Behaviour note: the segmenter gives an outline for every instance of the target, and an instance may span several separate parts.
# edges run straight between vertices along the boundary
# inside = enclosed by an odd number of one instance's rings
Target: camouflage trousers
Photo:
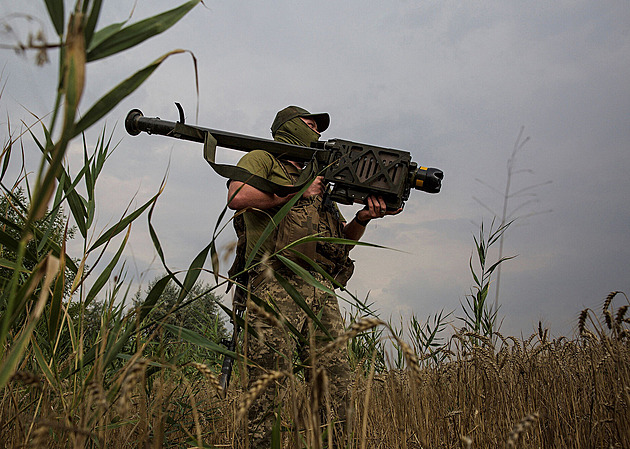
[[[293,368],[293,361],[296,356],[304,367],[305,378],[308,382],[312,369],[311,362],[316,354],[315,364],[326,371],[330,398],[337,422],[345,422],[348,392],[351,376],[345,344],[339,349],[315,353],[315,349],[325,345],[331,341],[312,321],[304,311],[275,279],[266,279],[253,289],[256,296],[276,305],[280,314],[305,338],[301,341],[284,325],[270,322],[262,311],[254,306],[247,309],[247,325],[254,329],[259,338],[249,336],[247,340],[247,356],[253,363],[248,369],[248,390],[252,389],[256,382],[271,371],[291,372]],[[252,449],[269,448],[271,443],[271,433],[279,406],[287,409],[291,406],[287,400],[287,377],[265,388],[248,410],[248,429]],[[338,303],[337,298],[313,286],[292,273],[281,273],[303,298],[334,339],[345,331]],[[312,275],[321,283],[332,290],[332,284],[322,276],[316,273]],[[306,407],[303,402],[300,407]],[[304,409],[297,412],[304,413]]]

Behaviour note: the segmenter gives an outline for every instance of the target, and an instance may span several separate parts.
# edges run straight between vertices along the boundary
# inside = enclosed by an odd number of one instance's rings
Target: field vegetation
[[[554,338],[542,327],[526,339],[501,334],[496,308],[486,301],[494,271],[509,258],[490,259],[490,251],[509,225],[479,229],[470,263],[472,287],[457,319],[442,310],[424,320],[414,316],[398,327],[380,320],[366,303],[344,291],[355,305],[348,317],[348,332],[337,340],[322,342],[321,351],[345,345],[355,373],[347,422],[332,420],[326,371],[314,361],[308,377],[303,371],[273,372],[251,390],[245,389],[245,358],[222,345],[230,317],[242,325],[215,293],[232,281],[220,276],[214,238],[190,263],[189,270],[179,273],[170,270],[150,217],[163,189],[105,229],[95,229],[97,182],[113,149],[112,134],[102,128],[94,142],[88,142],[89,130],[176,51],[167,53],[112,87],[92,105],[81,104],[87,63],[115,55],[169,28],[200,2],[195,0],[140,22],[115,24],[95,29],[104,2],[83,0],[66,14],[63,0],[46,0],[43,4],[58,38],[53,45],[38,34],[15,47],[24,52],[35,51],[39,62],[47,62],[52,51],[59,56],[59,87],[51,115],[16,130],[8,122],[0,159],[0,446],[10,448],[247,447],[245,412],[262,389],[288,385],[283,408],[272,411],[276,418],[272,447],[321,448],[483,448],[498,447],[551,448],[563,447],[592,448],[630,447],[630,319],[626,316],[630,302],[624,292],[610,292],[599,310],[576,311],[576,335]],[[131,291],[122,258],[133,225],[145,215],[154,246],[165,271],[142,291]],[[84,164],[71,172],[63,161],[71,141],[83,144]],[[227,355],[236,359],[230,388],[223,392],[218,381],[222,358]],[[267,309],[270,322],[286,327],[282,318],[269,304],[251,296],[249,306]],[[42,164],[36,168],[26,166],[22,151],[40,151]],[[217,219],[215,238],[229,219],[224,210]],[[68,242],[80,242],[80,254],[69,254]],[[210,273],[213,283],[202,282],[201,273]],[[288,261],[287,267],[309,276]],[[252,336],[246,330],[243,344]]]

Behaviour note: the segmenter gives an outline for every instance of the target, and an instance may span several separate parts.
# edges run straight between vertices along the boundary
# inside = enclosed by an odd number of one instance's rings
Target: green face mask
[[[287,143],[310,147],[312,142],[316,142],[319,140],[320,134],[311,129],[300,117],[297,117],[288,121],[281,125],[274,135],[275,140]]]

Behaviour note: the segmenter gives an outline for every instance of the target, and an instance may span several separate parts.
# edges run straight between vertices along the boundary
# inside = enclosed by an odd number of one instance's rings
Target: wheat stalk
[[[328,433],[328,446],[329,448],[333,447],[333,423],[332,414],[331,399],[329,382],[328,373],[324,369],[321,375],[321,387],[324,394],[326,413],[328,420],[327,424],[328,428],[327,435]]]

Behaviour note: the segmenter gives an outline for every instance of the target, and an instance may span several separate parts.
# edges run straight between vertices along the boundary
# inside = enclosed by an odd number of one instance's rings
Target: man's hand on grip
[[[325,186],[323,181],[324,177],[322,176],[317,176],[315,179],[303,194],[303,197],[306,198],[317,195],[322,196],[325,190]]]
[[[362,221],[368,221],[372,219],[382,218],[389,215],[396,215],[402,212],[402,208],[392,211],[387,209],[386,203],[382,197],[370,196],[367,198],[367,202],[364,208],[357,213],[357,217]]]

